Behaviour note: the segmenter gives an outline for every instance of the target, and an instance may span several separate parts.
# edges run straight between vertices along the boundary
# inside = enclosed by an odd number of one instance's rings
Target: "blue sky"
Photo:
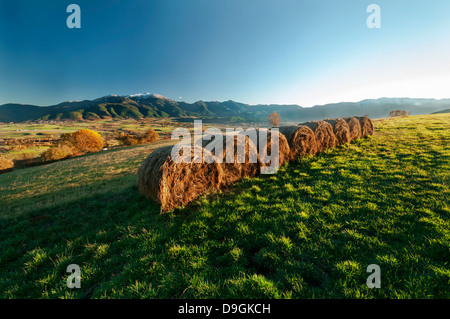
[[[303,106],[384,97],[450,97],[447,85],[450,81],[450,1],[400,0],[171,0],[148,1],[140,0],[118,1],[89,0],[51,1],[0,0],[0,104],[12,102],[49,105],[68,100],[93,99],[107,94],[158,93],[173,99],[191,102],[199,100],[217,101],[232,100],[253,104],[298,104]],[[370,29],[366,26],[367,6],[373,2],[381,7],[381,29]],[[81,7],[81,29],[68,29],[66,7],[74,2]]]

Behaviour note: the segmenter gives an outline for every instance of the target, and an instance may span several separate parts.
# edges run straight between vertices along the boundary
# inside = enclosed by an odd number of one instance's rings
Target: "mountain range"
[[[450,108],[450,99],[440,99],[390,98],[370,99],[357,102],[346,102],[306,107],[302,107],[298,105],[280,105],[276,104],[258,105],[251,105],[230,100],[222,102],[212,101],[198,101],[193,103],[179,102],[157,94],[144,93],[123,96],[115,95],[104,96],[93,100],[69,101],[55,105],[47,106],[29,105],[9,103],[0,106],[0,122],[18,122],[40,120],[82,120],[140,118],[150,117],[157,118],[171,117],[185,120],[195,117],[213,121],[223,120],[228,121],[267,121],[268,115],[275,111],[280,114],[282,124],[286,124],[330,118],[367,115],[372,118],[378,118],[387,117],[390,111],[399,109],[409,111],[412,115],[419,114],[428,114]]]

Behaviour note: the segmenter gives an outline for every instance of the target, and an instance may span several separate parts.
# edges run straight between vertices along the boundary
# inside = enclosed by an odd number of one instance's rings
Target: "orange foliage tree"
[[[144,135],[144,138],[147,143],[151,143],[157,141],[159,138],[159,134],[155,131],[153,129],[149,129]]]
[[[74,147],[78,152],[85,153],[90,153],[99,151],[105,146],[105,141],[98,132],[93,131],[88,129],[82,129],[73,133],[63,134],[61,137],[61,143],[70,145]]]

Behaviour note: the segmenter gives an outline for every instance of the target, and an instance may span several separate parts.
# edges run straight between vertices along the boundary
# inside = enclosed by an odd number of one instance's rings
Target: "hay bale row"
[[[307,126],[285,126],[279,128],[281,135],[284,135],[288,142],[290,149],[290,153],[289,160],[293,161],[301,157],[309,155],[316,155],[318,147],[316,137],[313,131]]]
[[[310,128],[314,133],[316,138],[317,144],[317,153],[322,152],[330,148],[333,148],[339,144],[334,133],[333,128],[331,124],[325,121],[311,121],[309,122],[301,123],[300,126],[306,126]]]
[[[351,142],[350,129],[348,124],[344,119],[340,118],[338,119],[327,119],[323,121],[325,121],[331,125],[337,141],[337,145],[339,145],[346,144]]]
[[[238,135],[221,135],[221,142],[222,149],[220,154],[215,148],[208,147],[210,143],[215,141],[212,135],[206,139],[202,139],[202,146],[194,146],[186,145],[187,153],[180,147],[179,156],[174,160],[172,152],[173,146],[162,147],[152,152],[142,163],[138,171],[138,187],[141,193],[157,202],[161,207],[162,212],[168,211],[178,207],[187,205],[200,195],[209,190],[222,188],[231,185],[245,177],[252,177],[258,175],[262,167],[269,167],[272,149],[277,146],[272,145],[272,134],[278,135],[279,162],[278,167],[282,165],[289,160],[290,147],[286,139],[282,134],[268,131],[267,138],[267,143],[261,143],[260,137],[261,133],[257,129],[256,134],[257,145],[246,135],[243,135],[244,141],[244,157],[238,147]],[[263,154],[262,160],[258,154]],[[204,152],[202,158],[198,157]]]
[[[347,123],[349,127],[350,136],[350,140],[353,141],[362,137],[361,126],[360,122],[357,118],[353,117],[349,117],[351,118],[344,118],[344,119]]]
[[[320,121],[312,121],[301,123],[296,126],[288,126],[280,127],[280,132],[285,135],[291,149],[290,156],[291,161],[296,160],[301,157],[308,155],[314,155],[330,148],[351,142],[359,138],[373,135],[374,129],[372,121],[366,116],[361,117],[354,117],[331,119],[327,119]]]
[[[248,136],[243,135],[245,142],[244,147],[244,154],[239,150],[237,145],[238,137],[237,135],[227,134],[229,135],[220,135],[222,140],[218,142],[222,145],[221,154],[218,154],[216,149],[209,150],[214,156],[218,157],[224,173],[224,185],[230,185],[240,180],[245,177],[251,177],[258,174],[261,164],[258,152],[257,147]],[[208,146],[211,142],[215,142],[215,139],[207,135],[202,140],[202,147],[206,150],[208,150]],[[227,145],[233,146],[233,149],[227,149]]]
[[[266,142],[262,144],[262,138],[260,130],[257,130],[257,142],[258,152],[260,156],[261,167],[268,167],[272,165],[271,159],[273,156],[272,150],[278,148],[278,165],[275,165],[277,169],[283,165],[290,160],[290,147],[286,137],[281,132],[273,131],[267,131],[267,135]],[[272,145],[272,140],[278,141],[278,144]],[[272,135],[276,135],[276,137],[272,139]]]
[[[261,143],[261,130],[256,130],[256,143],[248,136],[244,134],[245,144],[243,156],[237,145],[238,137],[233,134],[218,135],[222,140],[215,141],[216,135],[204,135],[200,145],[195,147],[188,145],[180,151],[176,159],[172,158],[172,146],[162,147],[152,152],[142,163],[138,171],[138,185],[140,192],[160,204],[162,213],[178,207],[187,205],[204,192],[231,185],[245,177],[250,177],[260,174],[262,167],[267,167],[273,163],[268,162],[272,157],[272,150],[276,149],[277,145],[272,145],[272,135],[276,134],[278,138],[279,162],[277,168],[289,161],[293,161],[304,156],[313,155],[342,144],[349,143],[358,138],[373,134],[373,123],[368,117],[350,117],[352,118],[329,119],[321,121],[313,121],[302,123],[297,126],[285,126],[279,128],[279,133],[268,131],[266,143]],[[234,155],[234,159],[230,160],[230,155]],[[222,145],[218,149],[215,145]]]
[[[374,126],[372,120],[367,116],[364,116],[360,117],[347,117],[343,119],[349,124],[352,140],[363,137],[366,137],[374,134]]]
[[[362,137],[366,137],[374,134],[374,127],[373,123],[369,117],[368,116],[365,116],[361,117],[355,117],[360,121],[361,129],[361,133]]]

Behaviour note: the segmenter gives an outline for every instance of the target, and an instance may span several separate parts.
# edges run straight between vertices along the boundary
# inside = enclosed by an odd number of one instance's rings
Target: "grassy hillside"
[[[160,215],[157,205],[139,194],[136,184],[136,171],[141,161],[157,144],[101,153],[0,175],[0,298],[310,298],[450,298],[450,219],[449,199],[450,113],[381,120],[375,122],[376,131],[374,136],[286,166],[276,174],[243,181],[227,192],[205,195],[190,206],[166,215]],[[365,270],[369,264],[379,264],[382,273],[380,289],[368,289],[365,283],[368,275]],[[81,266],[81,289],[68,289],[66,268],[70,263]]]

